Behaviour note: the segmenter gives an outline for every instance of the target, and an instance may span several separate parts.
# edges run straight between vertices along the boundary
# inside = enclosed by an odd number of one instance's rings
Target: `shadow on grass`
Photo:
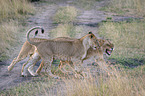
[[[126,59],[119,59],[118,61],[117,59],[113,59],[111,60],[111,63],[112,61],[114,62],[112,64],[116,64],[117,63],[117,64],[120,64],[123,65],[124,67],[128,67],[128,68],[135,68],[139,66],[144,65],[145,64],[145,59],[144,58],[141,58],[141,59],[136,59],[136,58],[126,58]],[[115,62],[115,63],[114,63]]]

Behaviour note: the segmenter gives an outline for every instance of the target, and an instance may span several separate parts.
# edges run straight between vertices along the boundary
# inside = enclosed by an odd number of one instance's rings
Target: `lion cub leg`
[[[38,75],[36,71],[36,74],[33,69],[35,65],[41,58],[39,57],[37,57],[33,64],[34,65],[31,65],[28,69],[28,70],[31,75],[36,76]],[[38,59],[37,60],[37,58],[38,58]]]
[[[31,65],[35,64],[36,61],[38,61],[38,60],[40,57],[39,57],[39,54],[36,52],[31,56],[31,58],[28,60],[28,62],[25,64],[24,69],[22,70],[22,76],[27,76],[27,70],[29,71],[32,76],[36,76],[36,75],[32,69],[34,68]],[[31,66],[31,67],[30,66]],[[30,67],[30,68],[29,67]],[[29,68],[29,69],[28,69]]]
[[[36,71],[37,74],[41,74],[40,73],[44,65],[44,61],[42,59],[41,63]]]
[[[51,70],[51,66],[53,61],[53,58],[47,58],[49,57],[43,59],[44,61],[44,63],[47,69],[45,69],[49,76],[50,76],[56,79],[59,79],[60,77],[53,74],[52,74]]]
[[[70,68],[73,68],[72,64],[73,66],[73,62],[69,61],[61,61],[60,59],[59,69],[64,73],[68,73],[72,74],[72,72],[71,71],[67,71],[65,68],[67,64]]]

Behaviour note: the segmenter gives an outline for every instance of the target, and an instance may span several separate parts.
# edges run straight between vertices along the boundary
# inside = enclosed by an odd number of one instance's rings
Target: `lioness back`
[[[52,55],[59,56],[63,56],[70,57],[72,56],[79,57],[81,53],[82,55],[84,51],[84,47],[81,45],[81,41],[77,40],[67,41],[61,40],[57,41],[53,40],[49,40],[49,43],[47,40],[45,44],[45,41],[37,46],[38,51],[42,53],[47,55],[48,53],[51,57]],[[46,50],[47,47],[47,51],[43,51]],[[44,46],[46,47],[41,47]]]

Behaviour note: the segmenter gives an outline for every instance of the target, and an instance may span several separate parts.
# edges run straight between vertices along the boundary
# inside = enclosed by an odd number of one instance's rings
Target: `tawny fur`
[[[35,47],[35,46],[30,44],[27,40],[23,45],[17,57],[14,58],[12,62],[8,67],[8,71],[11,71],[13,68],[15,64],[29,56],[30,58],[33,53],[34,55]],[[47,40],[45,39],[35,38],[31,38],[32,41],[39,42]]]
[[[95,50],[92,49],[94,48],[89,48],[87,52],[87,54],[85,58],[82,60],[86,60],[92,57],[96,56],[99,58],[99,62],[101,60],[104,60],[101,62],[105,62],[103,57],[103,53],[107,54],[106,51],[107,50],[111,51],[111,53],[112,53],[114,46],[114,44],[110,43],[110,41],[102,39],[98,39],[100,47],[99,49]],[[72,65],[73,64],[72,61],[60,61],[59,68],[61,70],[65,73],[66,71],[64,68],[66,64],[68,64]],[[37,73],[39,74],[44,65],[42,62],[36,72]],[[71,38],[67,38],[67,39],[71,39],[72,40]]]
[[[50,76],[55,77],[51,72],[51,65],[53,61],[53,57],[57,57],[61,60],[68,60],[68,58],[72,60],[76,59],[81,61],[81,60],[85,58],[87,53],[87,51],[91,46],[95,51],[98,46],[97,38],[96,38],[94,34],[90,33],[83,37],[82,38],[73,40],[74,41],[68,40],[70,41],[62,40],[49,40],[41,42],[35,42],[30,40],[29,37],[30,32],[33,31],[33,30],[39,28],[37,29],[41,29],[44,30],[40,27],[37,27],[30,29],[27,34],[27,39],[29,43],[35,45],[37,49],[36,53],[34,54],[34,58],[33,58],[29,61],[32,62],[36,55],[37,58],[37,53],[38,53],[40,57],[41,57],[44,62],[44,64],[48,66],[48,72]],[[27,67],[32,65],[31,64],[27,66]],[[26,69],[25,67],[24,69]]]

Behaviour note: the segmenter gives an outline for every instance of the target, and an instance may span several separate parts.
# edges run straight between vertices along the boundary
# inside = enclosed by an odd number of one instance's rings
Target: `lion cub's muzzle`
[[[108,49],[105,50],[107,51],[105,51],[108,56],[110,56],[112,52],[114,49],[112,48]]]

